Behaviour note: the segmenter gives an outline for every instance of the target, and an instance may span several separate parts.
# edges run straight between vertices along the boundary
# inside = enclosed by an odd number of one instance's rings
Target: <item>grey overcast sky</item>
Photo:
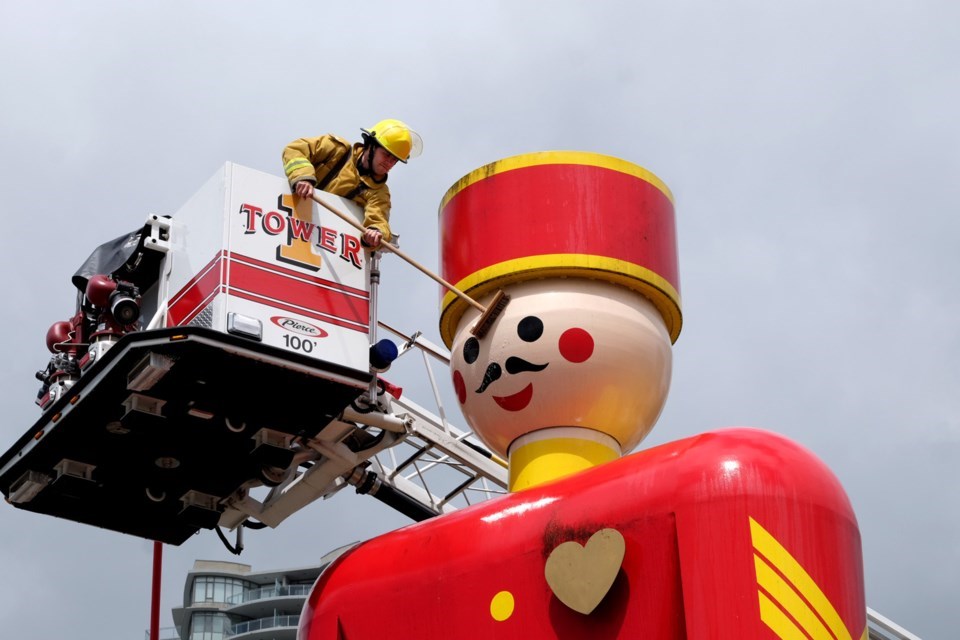
[[[490,1],[485,3],[245,1],[7,2],[0,5],[0,272],[3,276],[0,449],[6,450],[37,418],[35,371],[47,363],[44,335],[50,323],[71,316],[74,301],[69,276],[95,245],[138,226],[149,213],[172,213],[227,160],[281,175],[280,150],[291,138],[333,132],[352,138],[381,117],[400,117],[422,133],[425,154],[391,173],[395,226],[407,251],[432,267],[437,264],[436,209],[445,190],[464,174],[486,163],[518,153],[555,149],[594,151],[627,159],[655,172],[676,194],[684,329],[676,345],[672,395],[645,447],[724,426],[749,425],[780,432],[812,449],[834,470],[850,496],[862,530],[868,605],[927,640],[955,637],[960,578],[960,330],[960,210],[960,36],[960,4],[951,1],[663,2]],[[0,632],[5,638],[139,639],[149,624],[151,542],[0,505]],[[378,503],[349,491],[302,511],[276,529],[249,533],[242,561],[267,570],[313,563],[335,546],[388,530],[407,522]],[[436,286],[394,258],[385,258],[381,319],[439,341]],[[195,559],[232,559],[211,532],[165,550],[162,626],[171,626],[170,608],[182,603],[184,575]]]

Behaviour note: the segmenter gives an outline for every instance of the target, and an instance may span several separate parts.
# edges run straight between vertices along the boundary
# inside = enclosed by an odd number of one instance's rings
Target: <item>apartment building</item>
[[[176,638],[188,640],[295,640],[300,612],[311,587],[324,568],[353,545],[346,545],[324,555],[319,564],[307,567],[282,570],[254,571],[250,565],[224,561],[197,560],[185,580],[183,606],[172,609],[175,630],[163,629],[159,639]]]

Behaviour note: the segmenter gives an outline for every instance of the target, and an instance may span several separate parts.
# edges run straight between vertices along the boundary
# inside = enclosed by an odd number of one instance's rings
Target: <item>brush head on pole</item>
[[[498,290],[493,299],[482,313],[471,330],[472,334],[479,339],[483,338],[489,330],[493,323],[506,307],[510,299],[508,295],[502,290]]]

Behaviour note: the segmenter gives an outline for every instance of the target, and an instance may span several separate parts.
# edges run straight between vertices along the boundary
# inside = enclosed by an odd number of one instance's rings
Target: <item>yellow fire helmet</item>
[[[373,139],[401,162],[406,163],[409,159],[419,156],[422,151],[422,139],[417,133],[402,121],[394,119],[386,119],[377,123],[369,129],[360,129],[363,133]]]

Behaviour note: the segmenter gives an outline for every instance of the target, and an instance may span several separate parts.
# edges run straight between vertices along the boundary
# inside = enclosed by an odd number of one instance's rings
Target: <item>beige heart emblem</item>
[[[607,528],[594,533],[583,547],[575,541],[563,542],[553,550],[546,561],[545,572],[546,581],[559,600],[572,609],[583,614],[590,614],[607,594],[619,572],[625,554],[625,542],[623,536],[615,529]]]

